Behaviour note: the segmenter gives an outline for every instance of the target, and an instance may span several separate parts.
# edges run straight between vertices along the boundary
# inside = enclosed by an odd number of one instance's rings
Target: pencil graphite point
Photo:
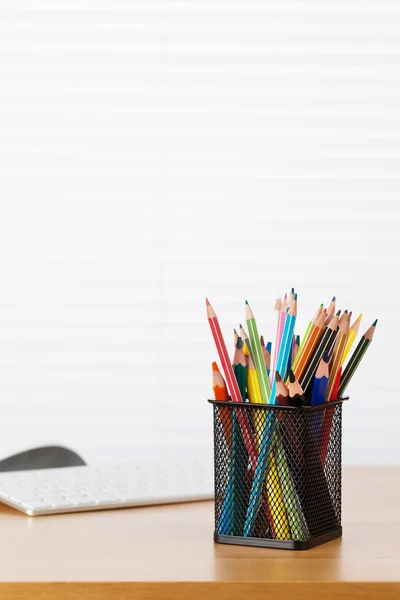
[[[245,300],[245,304],[249,305],[247,304],[249,304],[247,300]]]
[[[291,293],[294,294],[294,287],[291,288]]]
[[[297,300],[297,293],[295,293],[294,296],[294,300]]]
[[[376,319],[373,323],[372,325],[375,326],[377,325],[378,319]]]
[[[242,349],[244,343],[241,337],[239,335],[236,346],[238,350]]]
[[[336,314],[336,316],[340,316],[341,314],[341,310],[339,309]]]
[[[332,302],[336,301],[336,297],[335,295],[332,299]]]
[[[212,362],[212,369],[213,371],[217,371],[218,372],[219,370],[216,362],[214,362],[216,361]]]
[[[206,299],[206,305],[210,305],[210,303],[207,297]]]
[[[322,355],[322,359],[325,363],[329,363],[330,359],[329,354],[328,352],[324,352],[323,357]]]
[[[263,335],[260,335],[260,342],[262,346],[265,346]]]
[[[279,382],[283,379],[280,376],[278,371],[276,371],[275,374],[276,382]]]
[[[289,379],[290,383],[294,383],[296,379],[294,374],[291,368],[288,373],[289,377]]]

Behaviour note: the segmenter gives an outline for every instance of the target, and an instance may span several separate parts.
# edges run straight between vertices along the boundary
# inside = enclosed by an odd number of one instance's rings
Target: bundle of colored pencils
[[[247,301],[245,305],[246,329],[240,324],[238,333],[234,329],[234,347],[232,360],[228,352],[215,311],[207,299],[207,314],[222,368],[222,373],[214,361],[212,368],[215,400],[226,402],[269,404],[298,407],[326,404],[343,397],[346,389],[372,341],[376,326],[377,319],[370,325],[353,351],[353,346],[361,325],[362,313],[353,321],[352,312],[337,310],[335,296],[326,309],[322,303],[310,321],[302,338],[296,335],[297,305],[297,295],[293,287],[290,294],[276,300],[275,307],[277,325],[274,345],[260,336],[255,317]],[[280,517],[278,528],[272,512],[269,516],[272,529],[276,538],[287,539],[288,531],[295,531],[299,540],[304,533],[304,525],[301,516],[294,509],[294,492],[274,412],[265,413],[263,420],[259,419],[256,429],[244,410],[235,409],[236,428],[231,432],[226,413],[223,425],[227,444],[236,443],[234,437],[238,435],[248,454],[250,468],[254,475],[247,512],[242,510],[240,527],[244,536],[253,535],[256,510],[264,493],[267,501],[271,495],[279,500],[278,507]],[[321,421],[316,420],[313,426],[313,443],[318,450],[323,470],[326,461],[329,439],[329,435],[320,435]],[[229,503],[235,498],[232,493],[227,493],[223,510],[224,522],[223,533],[233,532],[227,515],[232,513]],[[329,432],[334,412],[326,413],[323,430]],[[234,534],[240,534],[236,521]]]

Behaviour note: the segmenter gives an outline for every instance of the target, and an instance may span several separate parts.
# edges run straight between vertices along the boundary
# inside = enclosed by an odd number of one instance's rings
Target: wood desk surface
[[[10,598],[43,600],[86,599],[185,599],[254,600],[270,598],[274,600],[309,599],[313,597],[324,600],[347,592],[351,598],[400,598],[400,467],[352,467],[344,470],[343,485],[343,517],[344,537],[308,551],[299,552],[213,544],[213,504],[209,502],[30,518],[0,504],[0,599],[6,600]]]

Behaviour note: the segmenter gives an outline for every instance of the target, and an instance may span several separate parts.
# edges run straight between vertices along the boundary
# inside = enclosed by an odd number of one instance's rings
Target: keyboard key
[[[76,494],[78,495],[68,495],[68,500],[73,504],[77,506],[89,506],[98,504],[99,503],[95,500],[87,496],[80,495]]]

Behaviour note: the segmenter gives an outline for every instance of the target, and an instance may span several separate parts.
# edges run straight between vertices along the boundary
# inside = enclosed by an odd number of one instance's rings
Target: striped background
[[[395,384],[400,329],[397,309],[400,286],[399,252],[400,80],[400,4],[396,1],[339,1],[103,0],[0,0],[0,455],[43,442],[61,442],[78,450],[88,459],[129,459],[143,453],[176,452],[183,445],[208,461],[211,449],[211,410],[204,400],[210,395],[211,361],[217,357],[205,317],[204,297],[208,294],[230,343],[232,327],[244,319],[244,300],[248,298],[266,340],[272,338],[272,309],[276,295],[293,285],[299,290],[299,334],[320,302],[337,295],[340,307],[364,312],[363,331],[377,317],[381,318],[375,340],[350,391],[353,400],[345,409],[344,454],[346,463],[400,462],[399,407]]]

